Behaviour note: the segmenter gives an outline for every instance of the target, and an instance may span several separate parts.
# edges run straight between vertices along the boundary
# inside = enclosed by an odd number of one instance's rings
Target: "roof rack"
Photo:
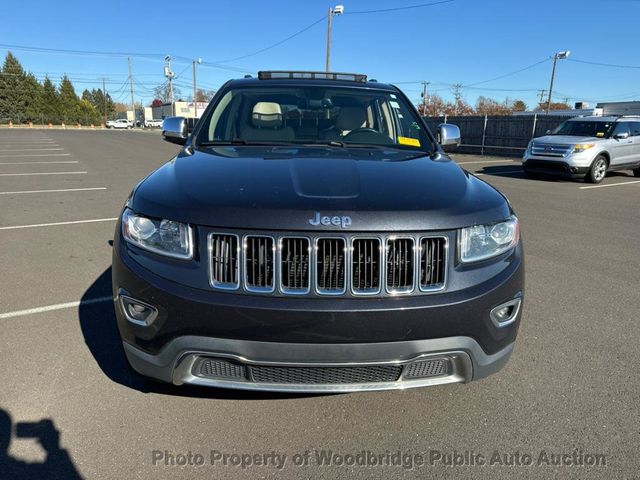
[[[258,78],[261,80],[276,79],[316,79],[350,81],[363,83],[367,81],[367,75],[363,74],[331,72],[309,71],[258,71]]]

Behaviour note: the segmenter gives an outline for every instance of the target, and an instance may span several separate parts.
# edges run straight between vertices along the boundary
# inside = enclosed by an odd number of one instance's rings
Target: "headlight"
[[[528,144],[526,149],[525,152],[526,153],[531,153],[532,151],[533,140],[531,140]]]
[[[466,263],[478,261],[493,257],[505,252],[512,248],[518,243],[519,235],[518,219],[513,215],[509,220],[499,223],[484,225],[478,225],[461,229],[460,241],[460,258],[461,262]]]
[[[580,153],[594,147],[596,145],[592,143],[587,143],[585,144],[578,144],[574,145],[574,149],[573,152],[576,153]]]
[[[122,232],[125,239],[132,244],[155,253],[181,259],[193,259],[193,245],[192,230],[188,225],[178,222],[167,220],[155,220],[136,214],[128,208],[124,210],[122,221]]]

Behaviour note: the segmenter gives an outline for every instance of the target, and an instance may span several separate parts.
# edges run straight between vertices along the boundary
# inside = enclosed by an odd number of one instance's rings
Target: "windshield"
[[[430,139],[414,109],[393,91],[324,86],[266,86],[229,89],[219,100],[203,121],[197,140],[198,145],[227,143],[279,145],[284,144],[352,146],[384,146],[430,152],[432,148]]]
[[[553,135],[558,135],[596,137],[602,138],[603,137],[608,137],[613,124],[613,122],[597,121],[587,121],[572,120],[564,122],[551,133]]]

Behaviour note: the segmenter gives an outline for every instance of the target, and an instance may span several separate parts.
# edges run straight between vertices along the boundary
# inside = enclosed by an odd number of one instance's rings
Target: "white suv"
[[[640,116],[591,116],[574,118],[564,122],[552,132],[545,136],[533,139],[528,145],[523,158],[523,167],[528,176],[539,174],[551,174],[572,177],[582,177],[593,183],[599,183],[605,178],[607,171],[620,170],[633,170],[635,177],[640,177]]]
[[[117,120],[107,121],[106,126],[108,128],[114,128],[131,129],[133,126],[132,122],[126,119],[115,119]]]

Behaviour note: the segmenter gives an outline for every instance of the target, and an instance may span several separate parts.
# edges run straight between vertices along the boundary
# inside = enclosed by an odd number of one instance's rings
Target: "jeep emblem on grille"
[[[352,222],[351,217],[347,216],[321,216],[320,212],[316,212],[315,217],[308,220],[308,224],[315,226],[321,225],[328,226],[339,226],[342,228],[346,228],[350,226]]]

